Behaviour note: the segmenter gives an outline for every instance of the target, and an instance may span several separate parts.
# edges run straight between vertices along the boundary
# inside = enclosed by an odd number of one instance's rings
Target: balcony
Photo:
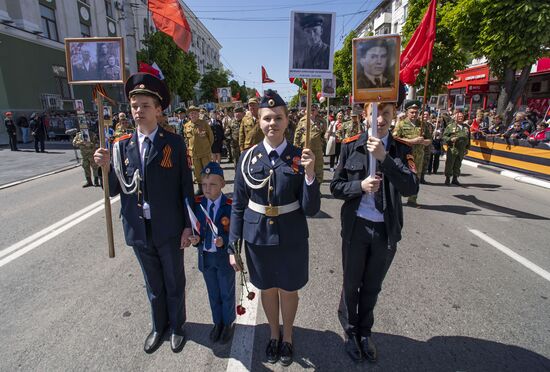
[[[391,25],[392,20],[392,16],[390,12],[383,12],[385,13],[381,13],[378,17],[374,19],[373,25],[375,30],[377,29],[386,23]]]

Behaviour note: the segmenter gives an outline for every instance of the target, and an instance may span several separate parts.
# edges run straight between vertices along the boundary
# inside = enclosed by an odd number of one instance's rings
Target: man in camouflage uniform
[[[118,122],[115,127],[114,138],[115,139],[116,139],[126,134],[132,133],[134,130],[127,118],[125,113],[122,112],[118,114]]]
[[[422,168],[422,172],[420,178],[420,183],[424,184],[426,183],[425,179],[425,175],[427,172],[428,167],[428,163],[433,147],[431,142],[430,145],[424,147],[424,156]],[[422,117],[422,125],[429,134],[429,138],[433,138],[433,126],[431,122],[431,116],[429,111],[424,111]]]
[[[228,162],[233,162],[233,156],[234,158],[233,150],[231,132],[231,124],[234,119],[233,110],[232,106],[225,109],[225,114],[222,120],[222,123],[224,131],[224,141],[227,149],[228,157]]]
[[[463,124],[464,118],[464,113],[460,111],[455,114],[455,119],[450,122],[445,129],[443,135],[443,142],[447,145],[447,149],[445,167],[445,185],[450,185],[451,183],[455,185],[460,186],[458,179],[460,175],[460,169],[462,161],[470,146],[470,135],[469,128]],[[452,175],[452,182],[450,179]]]
[[[255,98],[250,98],[248,101],[249,111],[243,118],[240,126],[239,139],[239,147],[241,152],[259,143],[264,139],[264,135],[261,129],[259,124],[258,111],[258,100]]]
[[[361,126],[359,122],[359,114],[355,112],[351,114],[351,120],[344,122],[341,127],[337,132],[337,137],[343,140],[343,139],[347,138],[352,137],[363,132]]]
[[[289,123],[285,131],[285,136],[287,140],[289,143],[293,143],[294,139],[294,137],[297,125],[299,121],[298,110],[295,108],[291,109],[290,108],[289,117]]]
[[[228,127],[228,135],[227,137],[231,139],[231,150],[235,167],[236,168],[241,154],[239,144],[239,135],[241,123],[244,116],[244,107],[237,107],[234,111],[234,117],[231,121]]]
[[[212,156],[211,147],[214,140],[214,136],[209,124],[206,121],[199,119],[199,109],[194,106],[188,107],[188,114],[190,119],[184,126],[184,131],[185,141],[187,145],[188,154],[191,158],[195,177],[195,181],[198,185],[198,195],[202,194],[201,181],[201,172],[211,160]]]
[[[405,104],[405,109],[407,113],[407,117],[403,120],[397,123],[392,134],[395,139],[407,144],[412,147],[412,153],[417,171],[417,175],[421,175],[424,162],[424,157],[425,147],[431,145],[431,136],[429,130],[418,119],[418,112],[421,105],[420,101],[410,101]],[[417,206],[417,195],[413,195],[408,198],[408,205]]]
[[[94,153],[98,146],[99,139],[96,133],[87,128],[81,127],[80,131],[75,136],[73,140],[73,146],[80,149],[82,160],[81,164],[84,170],[86,182],[82,187],[84,188],[92,186],[100,186],[98,174],[98,167],[93,158]],[[90,166],[93,172],[94,182],[92,183]]]
[[[317,180],[322,184],[323,178],[324,159],[323,161],[325,142],[325,133],[327,129],[327,125],[323,118],[318,115],[318,106],[314,104],[311,107],[311,116],[310,139],[309,148],[313,151],[315,158],[320,160],[315,162],[315,172]],[[306,136],[306,118],[304,115],[300,120],[296,129],[294,140],[294,145],[304,149]]]

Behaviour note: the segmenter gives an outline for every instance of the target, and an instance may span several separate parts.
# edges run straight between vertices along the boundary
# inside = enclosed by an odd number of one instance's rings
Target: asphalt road
[[[419,198],[421,209],[405,207],[405,226],[396,257],[386,279],[375,314],[374,337],[379,349],[379,362],[375,365],[353,365],[343,350],[343,333],[337,314],[341,284],[340,225],[339,214],[341,202],[330,197],[327,181],[322,185],[322,213],[310,220],[310,282],[300,293],[300,305],[295,324],[295,363],[286,370],[466,371],[549,371],[550,364],[550,280],[507,255],[488,242],[491,238],[543,270],[550,271],[549,237],[550,205],[549,190],[528,185],[482,170],[463,167],[462,187],[445,187],[442,175],[428,176],[429,185],[422,186]],[[212,347],[207,338],[212,323],[204,282],[196,267],[197,259],[194,247],[185,251],[188,341],[181,354],[173,354],[166,342],[153,355],[142,352],[143,341],[150,328],[149,308],[140,269],[131,249],[125,246],[121,225],[118,219],[119,202],[113,202],[116,259],[107,258],[104,215],[101,208],[82,210],[103,198],[100,188],[81,189],[82,171],[78,168],[1,190],[0,277],[0,334],[4,345],[0,350],[0,370],[147,370],[222,371],[240,363],[252,371],[285,370],[283,366],[264,363],[264,351],[269,332],[260,304],[244,303],[250,310],[252,325],[237,325],[236,335],[243,336],[243,341]],[[231,167],[225,164],[227,179],[232,179]],[[226,190],[229,194],[233,185],[229,181]]]

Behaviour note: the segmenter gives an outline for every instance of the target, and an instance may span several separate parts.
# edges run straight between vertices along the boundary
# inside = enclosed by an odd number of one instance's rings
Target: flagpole
[[[109,179],[108,181],[109,166],[106,166],[102,168],[102,176],[104,195],[104,204],[106,225],[107,229],[108,251],[109,258],[115,258],[114,242],[111,207],[109,191]],[[96,104],[98,111],[98,128],[100,144],[100,147],[106,146],[106,141],[105,137],[103,113],[103,97],[98,88],[96,95]]]
[[[307,85],[306,110],[306,129],[305,148],[309,148],[310,142],[311,117],[311,109],[312,101],[311,103],[312,83],[312,79],[308,77],[307,81]]]
[[[424,94],[423,98],[422,111],[420,115],[421,121],[421,136],[423,136],[425,131],[425,123],[423,119],[423,114],[426,109],[427,101],[426,103],[427,98],[428,88],[429,73],[430,69],[430,61],[428,61],[426,68],[425,76],[424,89]]]

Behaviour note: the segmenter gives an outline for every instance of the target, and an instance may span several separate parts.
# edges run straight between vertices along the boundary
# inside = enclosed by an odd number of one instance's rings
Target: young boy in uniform
[[[222,193],[222,189],[225,185],[223,170],[218,162],[209,162],[201,173],[201,181],[203,196],[196,197],[195,202],[194,212],[200,224],[200,235],[190,236],[191,243],[198,247],[198,266],[205,279],[214,325],[210,333],[210,341],[215,342],[227,343],[231,338],[233,330],[233,323],[236,317],[235,310],[235,272],[230,264],[227,249],[232,200],[228,198]],[[216,235],[208,224],[205,210],[208,214],[208,217],[218,229]]]

